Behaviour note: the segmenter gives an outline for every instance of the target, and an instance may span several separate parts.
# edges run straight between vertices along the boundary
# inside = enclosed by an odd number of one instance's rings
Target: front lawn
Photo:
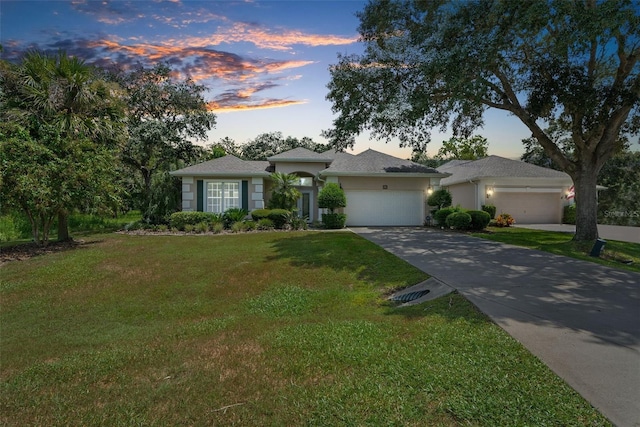
[[[616,268],[625,269],[632,271],[640,272],[640,244],[607,240],[604,250],[599,258],[588,256],[595,242],[576,242],[572,240],[573,234],[558,232],[512,227],[499,228],[495,227],[488,227],[487,232],[473,233],[474,236],[509,244],[527,247],[583,260],[594,262]],[[631,261],[631,264],[626,264],[621,261]]]
[[[362,238],[347,232],[277,232],[211,236],[95,236],[77,249],[7,263],[0,268],[0,424],[8,426],[103,425],[297,425],[450,425],[608,425],[607,421],[551,371],[458,294],[410,308],[395,308],[382,297],[391,290],[424,281],[426,275]]]

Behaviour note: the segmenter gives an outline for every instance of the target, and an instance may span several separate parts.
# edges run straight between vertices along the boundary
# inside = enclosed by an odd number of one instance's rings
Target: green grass
[[[382,298],[391,290],[421,282],[427,275],[365,240],[348,232],[278,232],[212,236],[96,236],[78,249],[2,265],[0,288],[0,424],[8,426],[65,425],[272,425],[396,425],[400,426],[515,425],[609,425],[602,416],[530,353],[479,312],[461,296],[456,294],[410,308],[399,308]]]
[[[640,244],[607,240],[604,250],[599,258],[588,256],[595,242],[576,242],[572,240],[574,235],[567,233],[510,227],[502,228],[488,227],[489,233],[473,233],[474,236],[509,244],[526,247],[606,265],[611,267],[633,271],[640,272]],[[621,262],[623,260],[629,260],[633,263],[628,265]]]

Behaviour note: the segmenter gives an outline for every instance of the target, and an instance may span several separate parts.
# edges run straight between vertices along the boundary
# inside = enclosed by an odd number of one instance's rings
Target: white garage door
[[[529,224],[541,224],[560,223],[562,216],[561,193],[539,193],[529,192],[525,193],[507,192],[495,192],[490,202],[496,206],[496,216],[502,213],[509,213],[516,221],[516,223]]]
[[[347,215],[347,226],[406,226],[423,225],[424,219],[424,199],[422,191],[361,191],[352,190],[345,191],[347,206],[344,211]]]

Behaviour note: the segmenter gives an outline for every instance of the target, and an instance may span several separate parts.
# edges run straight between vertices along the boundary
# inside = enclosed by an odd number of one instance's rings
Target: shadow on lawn
[[[448,233],[421,228],[387,228],[355,230],[364,237],[405,259],[417,267],[454,287],[478,306],[493,306],[495,320],[507,322],[512,320],[586,332],[594,342],[613,342],[619,345],[632,347],[640,345],[640,331],[638,327],[640,300],[640,274],[607,267],[593,263],[524,248],[507,245],[459,234]]]
[[[272,241],[276,254],[267,258],[267,261],[288,260],[293,266],[310,269],[326,267],[336,271],[345,271],[354,272],[359,280],[371,283],[377,288],[385,288],[391,283],[400,281],[395,287],[399,288],[414,285],[424,278],[423,274],[416,270],[407,275],[407,270],[397,271],[398,261],[396,257],[374,245],[365,239],[361,239],[349,232],[321,232],[319,233],[307,233],[297,236],[289,236],[285,239],[279,238]]]

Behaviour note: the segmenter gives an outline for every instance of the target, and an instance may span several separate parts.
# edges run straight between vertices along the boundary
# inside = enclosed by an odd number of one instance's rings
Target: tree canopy
[[[203,153],[201,147],[194,145],[193,141],[206,139],[208,131],[215,126],[215,115],[207,110],[203,94],[206,88],[188,79],[182,80],[173,77],[171,69],[165,64],[159,64],[152,68],[140,68],[114,77],[127,91],[127,122],[129,137],[124,144],[121,154],[122,161],[136,172],[140,178],[140,183],[136,185],[140,208],[146,221],[157,222],[171,210],[175,203],[167,203],[167,193],[154,191],[152,187],[155,182],[174,195],[173,199],[179,199],[176,180],[168,175],[169,170],[194,161]],[[156,193],[159,197],[153,197]]]
[[[302,147],[317,152],[323,152],[329,149],[327,145],[316,143],[309,137],[304,137],[300,139],[290,136],[284,138],[281,132],[262,133],[254,139],[249,141],[240,147],[242,159],[251,160],[265,160],[269,157],[295,148]]]
[[[616,151],[619,135],[637,135],[640,128],[640,83],[638,58],[640,54],[640,16],[635,3],[630,0],[597,1],[589,0],[570,2],[559,0],[520,2],[485,0],[447,1],[372,0],[361,13],[359,30],[366,49],[364,54],[340,56],[338,64],[332,67],[328,98],[337,114],[333,128],[324,132],[334,147],[340,149],[352,146],[358,133],[370,128],[374,137],[399,140],[400,145],[423,148],[430,138],[430,130],[452,128],[454,136],[466,138],[483,125],[483,114],[489,107],[509,112],[526,125],[551,159],[574,180],[578,203],[576,240],[587,240],[597,237],[596,208],[596,176],[605,163]],[[567,156],[544,129],[554,124],[570,132],[573,156]]]
[[[3,192],[9,201],[23,210],[31,221],[35,240],[46,244],[53,219],[58,216],[58,240],[68,240],[69,236],[66,218],[71,210],[79,209],[114,207],[118,194],[115,188],[112,164],[114,151],[125,134],[122,105],[119,96],[119,86],[103,80],[97,71],[80,60],[60,52],[54,56],[34,51],[27,54],[19,64],[0,63],[0,115],[10,126],[5,126],[2,133],[3,175]],[[22,173],[21,177],[9,176]]]

